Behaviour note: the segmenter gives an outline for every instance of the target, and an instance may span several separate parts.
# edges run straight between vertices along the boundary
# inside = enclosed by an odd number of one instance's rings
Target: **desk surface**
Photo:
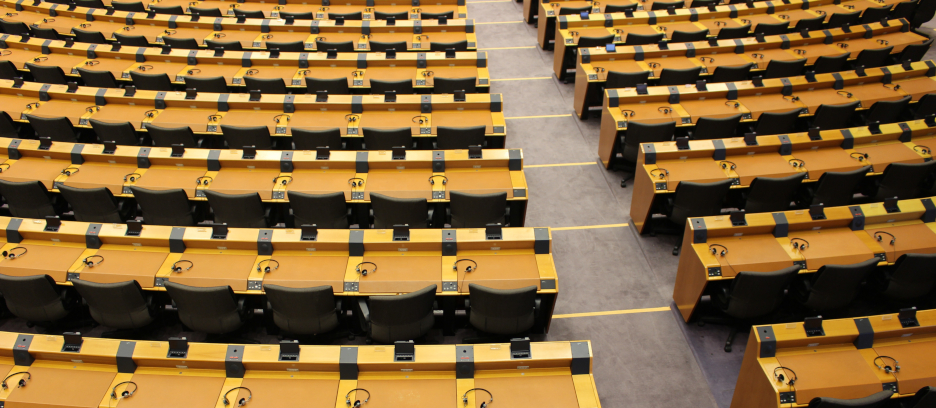
[[[886,345],[875,345],[874,350],[880,356],[887,356],[892,357],[900,363],[900,372],[894,375],[898,384],[898,393],[903,394],[913,394],[925,386],[932,386],[936,381],[936,372],[934,368],[936,364],[936,342],[931,338],[923,338],[916,341],[911,338],[905,341],[890,343]],[[892,365],[892,360],[883,358],[883,364]],[[882,360],[877,360],[880,365]]]
[[[303,407],[314,408],[335,408],[334,402],[344,397],[338,394],[339,384],[339,379],[315,379],[286,377],[268,378],[261,378],[248,374],[240,386],[248,388],[253,394],[249,406],[257,408]],[[248,392],[244,390],[229,393],[229,399],[237,401],[248,396]]]
[[[148,408],[171,407],[212,407],[219,398],[225,379],[222,374],[217,376],[180,375],[167,375],[145,374],[135,373],[131,379],[140,387],[131,398],[122,399],[115,406],[122,408]]]
[[[796,372],[797,380],[795,384],[796,400],[798,404],[805,404],[817,397],[827,397],[843,399],[861,398],[881,391],[882,383],[859,351],[854,349],[836,351],[823,351],[815,353],[807,352],[777,354],[777,359],[782,366],[787,367]]]
[[[714,256],[721,268],[721,274],[723,278],[732,278],[742,271],[755,272],[771,272],[792,266],[794,260],[786,251],[778,239],[768,235],[741,235],[743,236],[722,237],[710,239],[706,245],[707,249],[713,244],[722,245],[729,249],[724,257],[719,254],[725,249],[721,247],[713,247],[717,252]]]
[[[135,280],[144,288],[153,288],[156,274],[169,256],[168,248],[128,247],[120,249],[100,249],[93,253],[102,257],[104,261],[91,268],[84,266],[78,269],[79,279],[99,283],[114,283]],[[97,262],[101,258],[92,258],[89,260]]]
[[[362,388],[367,390],[371,393],[371,397],[366,406],[373,408],[403,408],[415,406],[447,408],[458,408],[456,392],[456,380],[452,379],[412,379],[358,379],[356,388]],[[352,398],[352,402],[357,399],[363,401],[367,394],[362,392],[358,396],[356,392]]]
[[[901,256],[908,253],[927,254],[936,253],[936,234],[928,224],[920,223],[908,225],[898,225],[890,224],[880,225],[873,227],[867,226],[864,232],[874,239],[875,233],[880,231],[892,234],[894,238],[888,235],[882,234],[880,235],[882,239],[879,244],[884,250],[888,262],[893,263]],[[889,244],[892,239],[894,244]]]
[[[53,406],[83,408],[97,408],[104,398],[110,391],[110,386],[116,375],[116,369],[72,369],[70,363],[68,366],[42,367],[34,365],[27,369],[31,376],[27,386],[19,388],[11,387],[12,392],[6,397],[5,406],[13,407],[46,407]]]
[[[791,245],[787,249],[796,260],[805,260],[807,270],[816,270],[825,265],[847,265],[862,262],[875,257],[873,250],[861,239],[859,235],[847,228],[826,229],[803,231],[791,231],[789,238],[802,238],[809,242],[809,246],[805,251],[793,250]]]
[[[480,376],[475,378],[475,387],[484,388],[496,396],[495,403],[506,406],[522,408],[545,407],[567,408],[579,406],[576,396],[576,392],[571,375],[531,375],[529,376],[519,376],[489,377]],[[476,404],[480,404],[481,399],[487,394],[480,393],[475,396]]]

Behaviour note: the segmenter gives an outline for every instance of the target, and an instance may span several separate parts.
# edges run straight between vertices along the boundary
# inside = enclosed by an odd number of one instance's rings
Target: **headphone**
[[[83,63],[87,66],[94,66],[99,64],[101,62],[97,60],[90,60]]]
[[[224,33],[215,33],[213,34],[215,38],[222,38],[226,36],[226,34]]]
[[[709,247],[710,252],[714,255],[719,255],[723,257],[727,255],[728,251],[727,247],[723,245],[719,244],[710,244]],[[722,248],[722,250],[717,252],[716,247],[718,247]]]
[[[423,124],[429,121],[428,117],[419,115],[421,116],[415,116],[412,118],[412,122],[415,123],[418,121],[419,124]]]
[[[348,180],[352,187],[359,187],[364,185],[364,179],[355,177]],[[356,182],[354,180],[360,180]]]
[[[154,69],[152,65],[141,65],[137,67],[139,70],[144,72],[150,69]]]
[[[12,260],[13,259],[24,256],[28,251],[28,249],[24,247],[15,247],[7,251],[3,251],[2,253],[3,257],[5,257]],[[12,252],[18,249],[22,249],[22,252],[17,254],[17,253]]]
[[[363,276],[367,276],[368,272],[367,268],[361,269],[361,265],[369,264],[374,266],[373,272],[376,272],[377,268],[376,264],[372,262],[362,262],[358,264],[357,264],[355,268],[355,271],[359,273]]]
[[[261,38],[267,40],[267,39],[271,39],[273,38],[273,34],[268,34],[261,36]]]
[[[658,111],[664,114],[669,114],[674,111],[673,110],[672,108],[668,106],[663,106],[665,107],[660,107],[659,106]]]
[[[278,125],[284,116],[287,122],[288,123],[291,119],[291,117],[285,114],[282,114],[274,116],[274,120]]]
[[[370,397],[370,393],[366,389],[360,388],[356,388],[351,390],[346,394],[346,404],[350,407],[357,408],[361,406],[361,402],[360,400],[356,400],[352,405],[350,398],[350,393],[356,391],[363,391],[367,393],[367,397],[364,401],[364,403],[367,403]]]
[[[595,67],[594,70],[596,73],[605,72],[605,68],[601,67]]]
[[[17,384],[17,388],[25,387],[28,381],[31,380],[31,373],[24,371],[20,372],[13,373],[9,375],[0,383],[0,387],[4,390],[8,390],[7,380],[11,377],[21,374],[25,374],[24,378],[20,379]]]
[[[727,26],[727,22],[721,21],[715,21],[716,26]]]
[[[355,114],[348,114],[344,116],[345,120],[349,122],[354,122],[358,120],[359,119],[359,115]]]
[[[174,30],[170,30],[168,29],[163,31],[166,36],[170,36],[176,33],[178,31]]]
[[[191,69],[187,71],[188,76],[189,75],[192,75],[200,73],[202,71],[199,69]]]
[[[130,173],[126,175],[125,175],[123,179],[124,182],[135,182],[138,178],[142,177],[142,175],[138,173]],[[138,177],[134,177],[135,174]]]
[[[790,16],[789,15],[781,14],[780,15],[776,15],[780,18],[784,20],[789,20],[790,18]]]
[[[96,105],[86,108],[86,110],[89,113],[94,113],[100,111],[101,107]],[[90,65],[95,65],[93,64],[92,64]]]
[[[774,369],[774,378],[778,381],[782,383],[786,380],[786,384],[793,387],[798,378],[797,374],[791,369],[783,366],[779,366]],[[793,375],[789,377],[784,377],[784,372],[788,372]],[[777,372],[780,371],[780,373]]]
[[[804,55],[807,53],[807,50],[803,49],[794,49],[795,54]]]
[[[31,109],[34,104],[36,109],[37,108],[41,105],[40,104],[39,102],[35,102],[33,103],[29,103],[26,105],[26,109]]]
[[[257,272],[261,272],[261,266],[264,262],[268,263],[266,267],[262,269],[262,272],[266,273],[270,273],[273,270],[275,270],[279,268],[279,262],[273,259],[267,259],[259,262],[257,266]],[[271,264],[269,263],[275,263],[275,265],[271,271],[271,269],[269,265]]]
[[[636,112],[632,110],[626,109],[621,109],[621,111],[622,115],[626,118],[628,117],[632,117],[636,116]]]
[[[0,56],[7,56],[12,55],[12,51],[8,50],[2,50],[2,52],[0,52]]]
[[[749,24],[751,24],[751,20],[747,19],[740,19],[741,22],[746,25]]]
[[[853,96],[853,94],[849,92],[845,91],[837,91],[837,95],[838,94],[847,98],[852,98]]]
[[[656,176],[660,179],[664,179],[669,174],[668,170],[661,168],[656,168],[658,169],[653,169],[650,171],[651,177],[655,171],[660,173]]]
[[[144,113],[145,117],[151,118],[154,117],[156,112],[158,112],[158,110],[149,110]]]
[[[876,41],[884,46],[889,45],[889,41],[881,39],[880,39]]]
[[[245,74],[247,76],[252,76],[257,74],[260,72],[259,69],[257,69],[253,68],[246,71]]]
[[[223,118],[223,116],[221,115],[216,114],[212,115],[209,115],[208,117],[208,121],[210,122],[214,122],[219,120]]]
[[[731,170],[735,170],[737,167],[737,165],[731,161],[723,160],[719,162],[722,169]]]
[[[7,163],[0,163],[0,166],[6,166],[6,168],[4,168],[0,167],[0,173],[4,172],[2,171],[8,169],[9,169],[11,165]]]
[[[738,108],[740,107],[740,103],[737,101],[730,100],[725,102],[725,105],[731,107]]]
[[[884,370],[888,374],[892,374],[899,373],[901,368],[898,361],[892,357],[888,356],[883,356],[883,355],[875,358],[873,362],[875,366],[879,369]],[[887,365],[883,365],[883,359],[888,359],[894,362],[894,367]],[[882,360],[882,364],[880,366],[877,362],[878,360]]]
[[[325,41],[327,40],[326,37],[317,37],[313,40],[317,42],[320,41]]]
[[[809,248],[809,243],[807,240],[800,238],[791,238],[790,241],[794,249],[798,249],[800,252]]]
[[[424,77],[433,76],[434,76],[434,71],[426,70],[427,71],[423,71],[422,74]]]
[[[416,38],[418,40],[424,39],[423,38],[427,39],[431,38],[428,35],[424,34],[420,35],[417,35]]]
[[[356,71],[352,71],[352,76],[355,77],[361,76],[362,78],[364,75],[364,71],[360,70],[354,70]]]
[[[794,96],[790,95],[790,99],[786,99],[789,97],[786,95],[782,95],[783,99],[793,102],[799,101],[800,98],[798,96]]]
[[[919,153],[924,154],[931,154],[931,150],[929,147],[921,145],[917,145],[912,148]],[[1,170],[0,170],[1,173],[3,171]]]
[[[752,56],[750,57],[755,58],[763,59],[764,55],[765,54],[754,53],[750,55]]]
[[[487,403],[483,402],[480,406],[480,408],[486,408],[488,403],[493,403],[493,396],[491,392],[485,389],[481,388],[472,388],[465,392],[462,399],[463,403],[463,404],[467,406],[468,402],[467,394],[472,391],[483,391],[489,394],[489,400]]]
[[[429,177],[429,181],[431,185],[434,185],[434,178],[438,177],[442,177],[443,179],[442,184],[445,185],[446,185],[448,180],[446,176],[442,175],[433,175]]]
[[[130,31],[135,29],[135,27],[133,26],[126,26],[121,28],[125,31]]]
[[[99,265],[104,262],[104,257],[100,255],[92,255],[87,257],[82,261],[82,262],[88,266],[89,268],[93,268],[95,266]],[[93,258],[99,258],[100,260],[96,262],[89,260]]]
[[[889,245],[895,245],[896,239],[896,237],[892,234],[888,232],[884,231],[878,231],[873,234],[875,238],[878,242],[882,242],[883,240],[883,235],[887,235],[891,237],[891,239],[889,243]]]
[[[252,392],[249,388],[243,387],[236,387],[227,391],[224,395],[222,401],[225,406],[229,405],[230,401],[227,397],[229,393],[236,390],[241,389],[247,390],[250,393],[246,399],[242,398],[239,400],[237,406],[240,407],[246,405],[252,398]]]
[[[887,88],[891,89],[895,91],[899,90],[900,89],[900,85],[898,84],[883,84],[884,87]]]
[[[127,381],[119,383],[112,388],[111,399],[122,399],[131,397],[137,390],[139,386],[135,382],[131,381]],[[125,384],[133,384],[133,391],[129,391],[125,389],[118,398],[116,390],[119,386]]]
[[[273,179],[273,183],[276,184],[278,179],[283,179],[280,183],[285,186],[292,182],[293,178],[292,176],[287,175],[285,176],[278,176]]]
[[[195,264],[191,261],[185,260],[180,260],[174,263],[173,264],[171,270],[172,272],[181,273],[181,272],[190,270],[194,265]],[[184,269],[182,267],[178,266],[179,263],[183,263],[183,262],[188,264],[189,266]]]
[[[705,62],[706,58],[708,58],[709,62],[714,62],[714,58],[710,57],[699,57],[700,61]]]
[[[201,176],[196,179],[196,185],[203,185],[207,186],[209,182],[209,181],[213,181],[213,178],[209,176]]]
[[[795,168],[804,168],[806,164],[804,160],[800,159],[791,159],[787,161]]]
[[[472,272],[472,271],[477,269],[479,267],[478,266],[477,262],[471,259],[464,258],[464,259],[457,259],[453,265],[453,270],[457,271],[459,263],[464,261],[469,262],[471,262],[473,265],[465,268],[465,272]]]
[[[849,154],[852,158],[856,159],[860,162],[862,162],[869,159],[869,155],[867,153],[853,152]]]
[[[651,68],[655,68],[660,67],[660,64],[656,62],[651,62],[646,64]]]
[[[43,62],[49,59],[47,58],[49,57],[39,56],[41,57],[37,57],[33,58],[33,62]]]
[[[62,170],[61,173],[67,176],[69,176],[78,172],[79,172],[79,168],[75,167],[69,167],[67,168]]]

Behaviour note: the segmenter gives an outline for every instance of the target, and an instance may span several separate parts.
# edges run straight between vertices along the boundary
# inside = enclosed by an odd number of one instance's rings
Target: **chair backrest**
[[[814,31],[822,29],[825,20],[825,16],[814,17],[816,18],[802,19],[799,20],[794,27],[793,31],[800,32],[804,29],[808,31]]]
[[[933,18],[936,13],[936,1],[928,0],[920,0],[911,21],[911,25],[916,28],[929,21]]]
[[[702,67],[694,67],[696,68],[680,69],[675,69],[665,68],[661,70],[659,81],[659,86],[667,86],[678,85],[695,84],[699,78],[701,73]]]
[[[609,71],[607,75],[607,79],[605,85],[606,89],[618,89],[628,87],[632,88],[639,84],[647,84],[649,80],[650,71],[628,72]]]
[[[316,335],[326,333],[336,328],[339,323],[335,300],[332,286],[328,285],[305,288],[294,288],[268,284],[263,286],[268,301],[272,309],[274,323],[281,329],[287,332],[298,335]]]
[[[920,61],[933,44],[934,40],[931,39],[921,44],[913,44],[906,46],[896,58],[896,61],[901,62],[909,61],[914,62]]]
[[[676,122],[668,122],[649,124],[638,122],[630,122],[624,139],[622,154],[625,161],[632,163],[636,163],[639,155],[639,147],[641,143],[650,143],[668,141],[672,140],[675,134]]]
[[[9,210],[14,217],[43,219],[48,216],[53,216],[57,215],[53,202],[53,197],[41,181],[32,181],[16,182],[0,180],[0,193],[7,202]]]
[[[632,3],[624,5],[614,4],[609,4],[605,5],[604,13],[608,13],[622,12],[629,11],[636,11],[638,3]]]
[[[477,91],[476,85],[477,79],[476,77],[455,78],[446,78],[438,77],[433,79],[433,88],[432,92],[435,94],[452,94],[456,91],[464,91],[467,93],[476,93]]]
[[[268,224],[266,219],[262,201],[258,193],[236,194],[227,194],[206,190],[205,193],[209,204],[214,214],[214,221],[217,223],[225,223],[232,228],[266,228]]]
[[[862,13],[858,24],[869,24],[879,22],[883,19],[887,18],[890,12],[893,5],[887,5],[880,7],[872,7],[865,9]]]
[[[342,18],[345,20],[362,20],[362,12],[353,12],[351,13],[328,13],[328,19],[334,20],[338,18]]]
[[[909,199],[917,197],[924,181],[932,174],[936,161],[928,161],[930,162],[908,164],[906,163],[891,163],[885,169],[879,183],[877,194],[875,194],[875,201],[882,201],[886,198],[898,197],[898,199]]]
[[[115,142],[119,145],[126,145],[131,146],[139,144],[139,140],[134,127],[130,122],[116,123],[104,122],[94,119],[90,119],[89,121],[100,142],[111,141]]]
[[[351,41],[339,42],[330,42],[318,40],[316,42],[316,48],[319,52],[323,52],[331,50],[334,50],[338,52],[354,52],[354,45]]]
[[[893,46],[876,49],[864,49],[859,53],[854,62],[854,67],[859,67],[863,66],[866,68],[872,68],[884,66],[888,64],[888,60],[893,50]]]
[[[9,311],[18,317],[31,321],[40,322],[51,322],[59,320],[67,316],[68,312],[65,306],[65,299],[62,298],[54,280],[49,275],[11,276],[0,274],[0,291]]]
[[[683,1],[663,2],[659,2],[655,1],[651,7],[651,11],[661,10],[665,10],[671,7],[678,9],[683,8],[685,4]]]
[[[919,298],[928,294],[936,287],[936,254],[919,254],[909,253],[900,256],[896,261],[892,271],[887,275],[888,279],[883,290],[884,295],[892,299],[909,300]],[[880,243],[887,250],[896,250],[901,243],[894,238],[894,244]]]
[[[775,212],[788,210],[796,192],[802,185],[802,181],[806,175],[806,172],[785,177],[773,178],[759,177],[755,177],[751,184],[747,194],[746,204],[744,209],[748,213]]]
[[[15,35],[30,34],[30,29],[26,24],[22,22],[11,22],[0,18],[0,26],[5,34]]]
[[[280,11],[280,18],[292,17],[295,20],[315,20],[314,12],[292,12]],[[407,13],[403,11],[402,15],[407,15]],[[377,12],[378,16],[381,12]]]
[[[904,1],[896,4],[893,8],[888,18],[891,19],[897,19],[901,18],[910,19],[913,15],[917,7],[917,1]]]
[[[224,17],[220,9],[216,7],[214,8],[203,8],[191,6],[189,10],[193,13],[198,13],[202,17]]]
[[[46,66],[30,63],[26,63],[26,66],[30,73],[33,77],[34,81],[47,84],[55,84],[64,85],[68,82],[62,69],[58,66]]]
[[[825,172],[820,178],[815,192],[812,198],[811,205],[822,204],[828,207],[840,206],[844,206],[850,203],[859,184],[866,176],[871,167],[867,166],[852,171],[844,172]]]
[[[709,29],[697,31],[677,31],[673,32],[670,42],[677,43],[690,42],[703,41],[707,38],[709,34]]]
[[[188,197],[184,190],[180,189],[164,190],[150,190],[134,186],[130,186],[133,196],[142,210],[143,219],[146,224],[178,226],[194,226],[196,223]]]
[[[10,60],[0,61],[0,79],[4,79],[11,80],[17,77],[21,77],[21,75],[18,71],[16,67]]]
[[[369,300],[370,319],[371,323],[370,332],[371,338],[378,342],[387,343],[404,340],[411,340],[425,335],[431,328],[434,322],[433,311],[433,304],[437,287],[436,285],[430,285],[422,289],[406,294],[394,296],[372,296]]]
[[[454,11],[449,11],[447,12],[434,13],[428,12],[421,12],[420,18],[424,20],[437,20],[440,18],[444,17],[448,19],[454,19]]]
[[[134,1],[126,2],[112,1],[111,4],[115,10],[121,11],[132,12],[144,12],[146,11],[145,7],[142,2],[132,2]]]
[[[336,128],[321,130],[315,130],[292,128],[292,137],[295,150],[315,150],[319,147],[327,147],[333,150],[343,150],[343,146],[340,129]]]
[[[198,77],[184,76],[185,88],[195,88],[198,92],[217,93],[227,93],[228,91],[226,82],[223,76],[207,77]]]
[[[172,147],[173,144],[181,144],[188,148],[194,148],[198,146],[191,128],[187,127],[167,128],[148,124],[146,128],[156,147]]]
[[[453,228],[483,228],[488,224],[497,224],[506,225],[507,203],[507,193],[503,192],[484,194],[473,194],[456,191],[450,191],[451,224]]]
[[[168,75],[164,73],[160,74],[149,74],[133,71],[129,73],[135,87],[140,90],[163,91],[172,91],[172,83]]]
[[[402,52],[408,50],[408,46],[406,41],[388,42],[370,41],[370,50],[373,52],[385,52],[389,50],[393,50]]]
[[[233,290],[228,286],[204,287],[196,287],[184,285],[169,281],[165,283],[166,290],[177,307],[179,317],[183,324],[194,331],[216,334],[230,333],[239,328],[244,323],[239,313]]]
[[[739,114],[724,118],[719,118],[701,117],[697,122],[691,138],[697,140],[705,140],[735,137],[738,125],[740,122],[742,115]]]
[[[917,102],[916,106],[916,110],[914,112],[914,119],[922,119],[930,115],[936,114],[936,94],[926,94],[921,97]]]
[[[848,128],[851,124],[856,110],[861,103],[857,101],[849,103],[834,105],[821,104],[816,110],[813,119],[813,126],[818,127],[822,130]]]
[[[609,44],[614,42],[614,35],[609,35],[607,36],[594,37],[590,36],[586,37],[587,36],[580,37],[578,43],[579,48],[598,47],[603,47]]]
[[[371,86],[370,94],[384,95],[386,92],[393,91],[397,94],[413,94],[414,92],[412,83],[412,79],[394,80],[380,80],[373,79],[369,81]]]
[[[798,76],[802,75],[803,70],[806,64],[807,60],[806,58],[790,61],[774,60],[770,61],[765,71],[764,78],[784,78]]]
[[[217,48],[221,48],[225,51],[243,51],[243,45],[238,41],[225,41],[205,40],[206,48],[213,50]]]
[[[185,15],[185,12],[181,5],[159,6],[154,5],[150,5],[149,10],[154,11],[158,14],[179,15]]]
[[[624,45],[628,46],[641,45],[655,44],[664,38],[664,34],[660,33],[656,34],[651,34],[647,35],[634,33],[627,33]]]
[[[287,195],[294,219],[294,228],[305,224],[314,225],[323,229],[349,229],[348,209],[344,192],[338,192],[323,194],[311,194],[289,191]]]
[[[258,78],[247,76],[243,78],[247,91],[259,90],[263,94],[286,94],[287,92],[286,84],[282,78]]]
[[[34,37],[43,39],[56,40],[61,40],[61,36],[58,33],[54,28],[45,28],[33,27],[31,30]]]
[[[917,392],[914,396],[910,398],[911,402],[906,405],[907,408],[932,408],[936,407],[936,387],[930,386],[926,386],[917,391]]]
[[[710,5],[716,5],[720,2],[716,0],[693,0],[691,4],[690,3],[690,8],[707,7]]]
[[[414,198],[410,199],[402,198],[395,198],[376,193],[371,193],[370,196],[374,219],[374,227],[378,229],[387,229],[391,228],[395,225],[407,225],[411,228],[428,228],[428,206],[427,199],[423,198]]]
[[[305,79],[308,92],[314,95],[319,91],[325,91],[329,94],[345,95],[350,94],[347,77],[327,79],[307,77]]]
[[[239,8],[234,8],[234,15],[237,17],[254,18],[258,19],[262,19],[267,18],[262,10],[243,10]]]
[[[450,49],[454,49],[456,51],[468,51],[468,43],[466,39],[462,41],[450,42],[430,42],[430,51],[437,52],[443,52]]]
[[[79,75],[86,86],[102,88],[119,88],[115,78],[111,72],[107,71],[96,71],[83,68],[78,68]]]
[[[53,142],[60,142],[77,143],[77,131],[74,127],[69,119],[65,117],[51,118],[47,118],[26,114],[25,116],[31,126],[35,131],[39,137],[50,137]]]
[[[9,115],[6,111],[0,111],[0,137],[17,138],[19,137],[19,125],[12,120]],[[0,66],[2,66],[3,62],[13,65],[8,61],[0,62]]]
[[[876,393],[866,397],[855,399],[840,399],[821,397],[816,397],[810,401],[807,408],[883,408],[893,395],[893,391],[888,390]]]
[[[145,47],[149,47],[149,43],[145,36],[139,35],[126,35],[118,33],[114,33],[114,37],[116,41],[122,43],[120,44],[124,46]]]
[[[258,126],[244,127],[225,125],[222,124],[221,127],[223,136],[229,148],[236,149],[240,149],[247,146],[252,146],[262,150],[270,150],[272,147],[272,139],[268,127],[264,126]]]
[[[723,203],[729,191],[733,180],[722,180],[717,182],[707,183],[699,183],[682,181],[677,185],[674,197],[672,210],[667,219],[681,226],[684,225],[689,217],[695,217],[710,216],[719,214]]]
[[[755,127],[755,132],[759,135],[769,135],[789,133],[795,131],[796,120],[802,111],[798,108],[785,112],[778,113],[768,112],[762,113],[757,120]]]
[[[715,83],[742,81],[747,80],[751,69],[753,68],[753,63],[749,63],[741,66],[720,66],[716,67],[709,81]]]
[[[789,22],[783,22],[779,23],[772,24],[764,23],[760,23],[755,26],[754,31],[755,34],[773,35],[778,35],[785,34],[789,32]]]
[[[75,4],[79,7],[95,8],[102,9],[106,7],[103,2],[104,1],[98,0],[75,0]]]
[[[300,41],[278,42],[266,41],[266,48],[269,50],[273,49],[277,49],[282,52],[304,52],[305,50],[304,42]]]
[[[530,286],[522,288],[505,290],[490,288],[477,284],[469,284],[470,310],[469,320],[474,327],[483,332],[501,335],[517,335],[525,333],[532,328],[535,322],[534,316],[537,286]]]
[[[365,150],[390,150],[394,147],[403,146],[408,149],[412,148],[413,142],[412,131],[410,127],[393,129],[380,129],[365,127],[362,130]]]
[[[840,72],[846,70],[846,65],[851,52],[836,56],[821,56],[817,58],[812,67],[812,69],[816,74]]]
[[[910,103],[911,97],[910,95],[895,101],[880,101],[876,102],[871,106],[870,111],[867,116],[867,123],[870,124],[876,122],[880,122],[881,124],[892,123],[899,121],[902,115]]]
[[[751,25],[747,23],[747,25],[739,27],[732,27],[724,28],[720,29],[716,39],[739,39],[747,37],[751,29]]]
[[[71,187],[67,185],[59,185],[59,190],[63,197],[71,206],[74,211],[75,220],[83,222],[118,223],[124,222],[118,209],[117,203],[112,193],[109,189],[104,187],[94,188],[79,188]]]
[[[862,262],[846,265],[823,265],[811,279],[811,289],[806,294],[804,305],[812,310],[821,312],[843,308],[852,302],[858,294],[860,286],[865,279],[876,267],[880,259],[875,257]],[[808,260],[809,254],[807,249],[804,253]]]
[[[164,44],[171,46],[172,49],[185,49],[196,50],[200,49],[199,45],[197,40],[193,38],[176,38],[165,35],[162,37]]]
[[[743,319],[764,316],[776,310],[781,304],[784,298],[785,290],[801,268],[795,265],[780,270],[769,272],[754,272],[740,271],[732,281],[727,306],[725,313],[733,317]],[[731,256],[730,252],[725,256]]]
[[[579,15],[583,12],[591,13],[591,6],[585,6],[583,7],[560,7],[559,15]]]
[[[409,13],[405,11],[403,12],[387,12],[375,11],[375,19],[380,20],[387,20],[392,17],[397,21],[404,20],[409,20]]]
[[[154,319],[146,300],[144,293],[139,283],[135,280],[113,283],[98,283],[77,279],[72,281],[75,288],[88,305],[93,319],[98,323],[105,326],[120,329],[132,329],[141,328],[151,323]]]
[[[437,139],[436,148],[441,149],[466,149],[470,146],[483,146],[485,141],[485,132],[486,126],[480,125],[481,126],[463,127],[457,127],[437,126]]]
[[[856,24],[859,22],[861,11],[854,11],[856,12],[842,13],[833,13],[829,19],[827,25],[827,29],[838,28],[848,25],[850,26]]]

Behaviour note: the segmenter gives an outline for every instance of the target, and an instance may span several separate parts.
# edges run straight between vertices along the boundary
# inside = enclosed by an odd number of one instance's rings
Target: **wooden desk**
[[[879,356],[887,356],[896,359],[900,364],[900,372],[894,375],[898,388],[898,393],[902,395],[913,395],[920,389],[936,382],[936,373],[933,369],[936,365],[936,342],[933,336],[926,336],[922,338],[900,339],[890,339],[886,341],[882,341],[880,345],[875,345],[874,350]],[[886,359],[883,364],[891,365],[893,361]],[[881,364],[881,359],[877,362]]]
[[[339,382],[338,378],[332,379],[315,378],[306,373],[299,372],[288,375],[274,375],[270,373],[247,374],[240,386],[245,387],[254,393],[250,401],[250,406],[273,408],[288,406],[303,406],[313,408],[334,408],[335,402],[341,400],[345,395],[338,395]],[[243,389],[229,394],[229,400],[238,401],[242,398],[246,398],[250,394]]]
[[[211,407],[219,397],[225,380],[223,372],[213,375],[183,375],[177,371],[173,372],[151,369],[140,370],[144,373],[134,373],[131,380],[137,384],[138,390],[132,397],[120,400],[115,406],[123,408],[153,408],[171,406]],[[232,393],[231,398],[235,401],[239,400]]]
[[[11,386],[9,391],[4,391],[5,405],[13,408],[22,407],[61,406],[90,408],[99,406],[104,398],[109,395],[111,384],[117,374],[115,367],[76,367],[72,364],[62,363],[37,363],[30,367],[21,367],[31,375],[27,387],[19,387]],[[17,382],[20,378],[15,377]]]

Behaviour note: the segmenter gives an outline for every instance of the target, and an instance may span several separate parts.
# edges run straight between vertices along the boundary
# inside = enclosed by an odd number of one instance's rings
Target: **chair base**
[[[731,326],[730,327],[730,331],[725,343],[724,350],[726,352],[732,352],[732,345],[738,333],[739,333],[743,330],[746,332],[751,329],[752,325],[744,323],[740,323],[736,320],[727,318],[711,317],[702,317],[697,324],[701,327],[707,323]]]

